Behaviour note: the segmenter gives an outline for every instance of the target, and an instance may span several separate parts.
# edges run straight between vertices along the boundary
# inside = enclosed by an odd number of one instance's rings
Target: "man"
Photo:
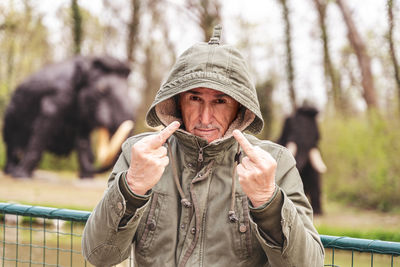
[[[254,86],[251,81],[247,66],[240,53],[233,47],[219,44],[220,29],[216,28],[209,43],[196,44],[183,53],[178,59],[167,80],[160,89],[146,117],[147,123],[151,126],[165,125],[165,129],[158,133],[146,133],[132,137],[124,143],[122,152],[109,178],[108,189],[88,220],[83,235],[83,255],[95,266],[109,266],[119,263],[128,257],[133,243],[135,266],[292,266],[302,267],[323,266],[324,250],[318,235],[312,223],[312,210],[303,192],[301,180],[290,152],[283,147],[268,141],[263,141],[242,132],[246,130],[256,134],[264,127]]]

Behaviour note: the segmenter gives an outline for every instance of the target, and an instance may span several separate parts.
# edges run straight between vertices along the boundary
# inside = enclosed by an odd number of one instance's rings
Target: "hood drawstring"
[[[231,202],[230,209],[228,213],[228,217],[230,221],[230,222],[234,223],[238,221],[238,218],[235,212],[235,202],[236,182],[236,169],[238,165],[240,162],[241,153],[240,149],[240,145],[238,143],[238,147],[234,158],[234,164],[232,172],[232,179],[231,198]]]
[[[180,195],[181,199],[181,204],[186,208],[190,208],[192,205],[192,203],[186,198],[180,183],[175,162],[176,161],[172,160],[172,153],[171,146],[169,140],[167,140],[169,158],[170,158],[171,165],[173,170],[173,174],[175,183]]]

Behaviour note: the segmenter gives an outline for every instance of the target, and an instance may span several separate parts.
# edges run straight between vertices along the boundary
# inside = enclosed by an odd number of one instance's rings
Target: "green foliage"
[[[96,54],[112,54],[115,52],[115,48],[120,40],[117,39],[118,31],[115,27],[108,25],[103,25],[99,17],[94,15],[88,10],[79,5],[79,1],[71,0],[71,7],[60,8],[57,13],[60,21],[65,27],[61,30],[61,34],[63,42],[63,49],[68,51],[67,54],[71,56],[77,54],[87,55]]]
[[[400,235],[399,231],[395,230],[389,230],[377,228],[377,229],[360,230],[356,228],[351,228],[332,227],[324,225],[320,225],[322,226],[317,227],[318,233],[324,235],[341,236],[345,236],[354,238],[358,238],[376,240],[380,240],[396,242],[400,242]]]
[[[76,152],[71,153],[71,155],[64,157],[58,156],[45,152],[42,157],[39,167],[38,166],[39,169],[52,170],[60,171],[65,170],[77,171],[79,170],[78,161],[77,157]]]
[[[398,159],[398,151],[400,151],[400,125],[399,121],[389,121],[371,112],[368,117],[361,117],[333,118],[325,119],[325,122],[321,124],[322,135],[321,146],[322,153],[328,167],[327,173],[323,175],[324,191],[327,195],[329,199],[342,201],[349,204],[367,208],[372,208],[384,211],[389,211],[394,209],[400,205],[400,196],[398,193],[400,189],[400,181],[398,178],[400,171],[400,162]]]
[[[0,4],[0,60],[3,64],[0,64],[0,114],[2,115],[10,96],[16,85],[20,82],[27,76],[38,69],[50,59],[52,54],[48,40],[48,33],[47,29],[43,24],[43,15],[39,14],[29,0],[24,1],[23,9],[18,9],[14,8],[13,1],[9,0],[10,4],[6,5]]]

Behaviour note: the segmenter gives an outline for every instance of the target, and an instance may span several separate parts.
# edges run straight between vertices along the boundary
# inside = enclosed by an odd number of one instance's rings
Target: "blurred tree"
[[[283,16],[284,21],[285,25],[285,34],[286,56],[286,62],[287,80],[289,89],[290,99],[293,112],[295,110],[296,110],[297,105],[296,100],[296,96],[294,84],[294,71],[292,53],[291,27],[290,16],[290,9],[289,11],[287,0],[279,0],[282,6]]]
[[[104,23],[99,16],[93,14],[88,10],[79,5],[80,26],[80,30],[79,45],[76,41],[75,31],[76,27],[76,22],[74,19],[75,15],[74,15],[71,7],[62,7],[56,12],[62,26],[61,39],[60,43],[57,48],[57,51],[61,59],[77,54],[77,49],[81,55],[100,54],[104,54],[104,53],[116,56],[113,52],[115,52],[115,48],[118,43],[117,37],[115,33],[116,32],[115,28],[110,25]],[[110,31],[113,35],[109,35]]]
[[[272,79],[269,79],[263,83],[256,86],[257,93],[259,98],[260,106],[261,111],[264,119],[265,125],[261,133],[261,134],[260,138],[265,139],[271,139],[272,133],[272,127],[274,116],[274,106],[272,98],[272,96],[274,88],[274,83]]]
[[[398,105],[400,110],[400,72],[397,58],[395,48],[393,37],[394,24],[394,20],[393,9],[396,1],[390,0],[387,1],[388,22],[389,29],[388,30],[388,39],[390,51],[390,54],[393,66],[395,79],[398,92],[398,100],[399,98]]]
[[[326,11],[328,3],[326,0],[313,0],[316,9],[318,14],[318,20],[321,33],[321,38],[323,46],[324,69],[325,75],[327,82],[330,81],[330,86],[327,90],[330,95],[331,99],[333,100],[333,104],[336,110],[343,113],[344,106],[343,108],[341,81],[339,71],[335,68],[331,58],[331,54],[329,46],[329,38],[328,31],[326,23],[327,16],[326,15]]]
[[[140,57],[141,61],[137,60],[136,64],[140,70],[140,74],[143,79],[143,86],[141,89],[141,93],[142,99],[137,114],[135,129],[135,134],[146,130],[145,115],[153,100],[160,86],[162,79],[169,71],[171,66],[176,61],[175,47],[170,38],[169,26],[165,11],[167,8],[166,1],[154,0],[149,0],[141,6],[142,17],[149,17],[152,19],[147,23],[143,23],[140,34],[144,35],[136,45],[139,52],[144,54]]]
[[[274,71],[269,71],[257,72],[257,68],[256,66],[259,55],[255,56],[257,47],[261,47],[266,50],[268,50],[268,44],[264,42],[260,42],[257,35],[253,34],[259,25],[248,21],[240,15],[235,19],[239,32],[247,34],[239,34],[238,41],[235,45],[240,51],[245,58],[251,73],[255,75],[259,73],[258,77],[255,80],[257,81],[256,88],[260,105],[260,109],[265,123],[265,125],[262,131],[258,136],[259,138],[266,139],[271,139],[272,131],[272,126],[274,122],[274,114],[273,91],[275,87],[275,80],[276,80]]]
[[[214,26],[218,24],[222,25],[221,14],[221,3],[217,0],[186,0],[186,7],[189,12],[193,14],[196,21],[202,30],[204,39],[203,39],[206,43],[212,35]]]
[[[20,82],[27,76],[38,69],[51,60],[52,56],[52,50],[48,40],[48,32],[42,21],[43,15],[39,14],[30,0],[23,0],[22,8],[18,9],[13,5],[14,1],[10,0],[6,3],[0,3],[0,62],[3,62],[0,65],[0,114],[2,114],[13,90],[19,82]]]
[[[74,49],[74,54],[80,54],[81,52],[81,43],[83,38],[82,33],[82,18],[80,10],[78,3],[78,0],[71,0],[71,4],[72,22],[72,33],[74,42],[74,46],[73,51]]]
[[[363,97],[367,105],[368,109],[373,109],[377,108],[377,99],[374,85],[374,81],[371,70],[371,61],[369,56],[365,45],[358,31],[354,22],[350,11],[345,1],[341,0],[336,0],[336,1],[343,16],[348,32],[348,38],[353,49],[357,57],[358,62],[362,77],[361,83],[363,88]]]
[[[130,20],[128,23],[128,29],[127,50],[127,58],[133,67],[134,66],[135,60],[135,49],[137,45],[137,37],[139,33],[140,15],[141,17],[140,11],[142,3],[142,1],[140,0],[131,0],[130,2],[131,16]]]

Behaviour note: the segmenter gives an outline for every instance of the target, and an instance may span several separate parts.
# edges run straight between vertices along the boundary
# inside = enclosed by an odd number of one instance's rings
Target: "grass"
[[[321,225],[317,227],[319,233],[324,235],[339,236],[345,236],[349,237],[376,240],[383,240],[387,241],[400,242],[400,232],[395,230],[376,229],[364,230],[358,230],[357,228],[353,228],[337,227],[330,225]]]

